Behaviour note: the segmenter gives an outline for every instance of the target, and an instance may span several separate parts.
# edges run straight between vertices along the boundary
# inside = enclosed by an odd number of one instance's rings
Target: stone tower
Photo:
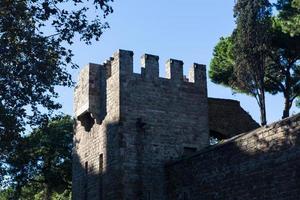
[[[75,141],[73,171],[73,199],[86,200],[166,200],[166,182],[165,163],[208,146],[209,142],[207,85],[206,84],[206,70],[204,65],[194,64],[190,71],[188,79],[183,77],[183,61],[171,59],[166,62],[166,78],[159,77],[159,60],[158,56],[146,54],[142,56],[141,61],[142,69],[140,74],[133,73],[133,51],[118,50],[113,56],[102,65],[90,64],[81,70],[78,84],[75,90],[74,108],[77,121],[75,130],[74,143]]]

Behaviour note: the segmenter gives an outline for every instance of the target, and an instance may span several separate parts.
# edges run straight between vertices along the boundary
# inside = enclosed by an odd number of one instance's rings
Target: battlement
[[[132,96],[137,96],[141,93],[145,96],[152,96],[148,91],[155,90],[158,92],[156,101],[160,101],[159,95],[167,91],[172,93],[167,99],[177,99],[177,96],[181,91],[183,96],[196,95],[200,96],[205,99],[207,98],[206,69],[205,65],[194,63],[190,69],[188,79],[183,73],[183,61],[174,59],[167,60],[165,66],[166,74],[165,78],[159,77],[159,56],[148,54],[141,55],[141,74],[133,73],[133,60],[134,52],[125,50],[119,50],[102,64],[94,64],[90,63],[81,70],[75,91],[74,108],[76,117],[81,121],[89,121],[84,124],[92,124],[93,119],[100,123],[105,117],[108,112],[113,112],[108,110],[109,105],[105,105],[109,101],[113,100],[109,99],[113,97],[117,100],[113,101],[116,104],[112,107],[114,113],[120,113],[121,102],[128,97],[122,95],[128,93]],[[139,103],[146,103],[144,102],[136,102]],[[120,117],[119,114],[116,118]]]
[[[184,64],[182,60],[171,59],[167,60],[165,65],[166,77],[159,77],[159,56],[155,55],[147,54],[143,54],[141,57],[141,74],[133,73],[133,57],[134,53],[131,51],[123,50],[119,50],[113,54],[113,56],[108,59],[101,64],[95,64],[91,63],[84,67],[81,71],[78,79],[78,83],[75,90],[80,86],[78,85],[83,83],[84,76],[87,77],[86,71],[97,71],[96,67],[100,69],[97,70],[105,70],[106,72],[105,76],[107,79],[114,75],[118,74],[127,76],[128,79],[131,76],[136,78],[139,77],[144,80],[158,80],[169,79],[175,83],[186,82],[193,83],[198,86],[202,86],[206,87],[206,65],[194,63],[190,68],[189,73],[187,78],[183,73],[183,68]],[[94,78],[95,74],[90,77]]]
[[[206,83],[206,66],[201,64],[194,63],[190,69],[189,72],[188,78],[185,78],[183,71],[183,65],[184,65],[183,61],[174,59],[170,59],[166,61],[165,69],[166,73],[166,78],[159,77],[159,56],[155,55],[147,54],[141,55],[141,72],[140,76],[145,80],[169,79],[177,83],[184,82],[188,82],[193,83],[199,86]],[[134,54],[133,51],[122,50],[118,50],[118,51],[114,53],[112,57],[105,61],[103,64],[107,70],[107,79],[113,74],[111,72],[116,73],[120,72],[121,75],[133,76],[137,76],[139,74],[133,73],[133,58]],[[117,69],[113,69],[114,67],[111,63],[116,63],[120,63],[116,67],[120,67]]]

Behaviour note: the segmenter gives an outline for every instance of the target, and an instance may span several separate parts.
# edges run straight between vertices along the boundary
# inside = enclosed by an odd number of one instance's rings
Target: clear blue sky
[[[81,42],[77,42],[71,47],[75,54],[74,60],[81,67],[90,62],[97,63],[101,63],[111,56],[118,49],[134,50],[134,72],[140,72],[140,56],[144,53],[148,53],[159,55],[160,59],[160,76],[164,76],[164,67],[165,61],[169,58],[179,59],[184,61],[184,72],[186,73],[193,62],[206,64],[208,69],[214,47],[221,36],[229,36],[235,26],[233,15],[233,10],[234,0],[229,1],[221,0],[174,0],[170,1],[166,0],[155,1],[137,0],[124,1],[116,0],[112,5],[114,9],[114,13],[107,18],[111,28],[104,33],[100,42],[94,42],[90,47]],[[237,94],[232,96],[232,90],[213,84],[208,78],[208,95],[211,97],[235,99],[240,101],[243,108],[250,113],[255,120],[259,122],[259,109],[254,98],[244,95]],[[283,107],[283,99],[281,95],[273,96],[267,94],[267,113],[268,123],[281,119]],[[73,116],[73,88],[59,88],[60,97],[59,100],[63,105],[62,111]],[[77,82],[78,70],[72,70],[73,79]],[[298,108],[293,108],[292,111],[298,112]]]

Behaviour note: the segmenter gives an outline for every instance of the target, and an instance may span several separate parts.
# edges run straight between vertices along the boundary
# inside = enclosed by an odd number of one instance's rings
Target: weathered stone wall
[[[300,115],[295,116],[273,124],[267,127],[258,129],[249,133],[239,135],[220,144],[202,151],[188,158],[171,163],[167,165],[168,179],[169,200],[181,200],[185,199],[194,200],[223,200],[228,199],[243,200],[248,199],[277,200],[300,199],[300,119]]]
[[[158,77],[158,56],[146,55],[142,57],[142,74],[132,74],[132,57],[129,52],[124,52],[120,51],[119,56],[125,63],[120,63],[121,67],[128,63],[127,69],[131,68],[126,77],[121,75],[121,111],[122,133],[124,144],[124,180],[125,199],[165,199],[165,179],[164,166],[165,162],[172,160],[181,156],[185,153],[184,148],[199,150],[208,145],[208,125],[207,102],[205,67],[198,65],[193,66],[190,78],[194,82],[183,82],[183,65],[182,61],[170,59],[166,64],[166,69],[167,79]]]
[[[240,106],[240,102],[238,101],[228,99],[208,98],[208,103],[209,123],[209,127],[211,134],[216,137],[220,137],[222,139],[229,138],[241,133],[247,132],[255,129],[259,127],[259,124]]]
[[[120,79],[118,67],[111,67],[110,59],[105,65],[100,65],[90,64],[83,69],[80,75],[79,81],[75,90],[74,103],[74,107],[77,120],[74,135],[74,143],[75,145],[73,155],[72,199],[84,200],[103,199],[111,200],[123,198],[122,179],[122,164],[119,132],[120,116]],[[87,100],[89,105],[96,105],[96,108],[91,106],[86,106]],[[87,94],[90,98],[85,98]]]
[[[130,51],[118,50],[110,60],[103,65],[98,65],[99,73],[94,65],[88,65],[89,70],[96,73],[84,73],[75,92],[75,97],[74,101],[77,120],[74,140],[75,144],[73,168],[73,199],[101,199],[105,200],[136,199],[166,199],[166,193],[164,163],[194,151],[202,149],[208,145],[208,114],[205,66],[194,64],[190,72],[190,82],[185,82],[183,76],[183,62],[171,58],[166,65],[167,78],[158,78],[158,56],[144,55],[142,59],[142,74],[133,74],[133,53]],[[99,86],[93,88],[91,80],[99,80]],[[91,105],[97,105],[100,107],[85,106],[86,100]],[[99,99],[105,99],[105,105]],[[99,91],[98,87],[105,88]]]

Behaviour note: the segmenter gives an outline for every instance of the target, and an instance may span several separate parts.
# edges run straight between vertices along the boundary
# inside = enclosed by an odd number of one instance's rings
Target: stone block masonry
[[[194,64],[190,71],[188,83],[183,77],[183,62],[175,59],[167,60],[166,69],[167,78],[159,77],[158,56],[147,54],[143,55],[141,61],[142,67],[141,74],[133,73],[133,51],[119,50],[102,65],[90,64],[82,70],[78,84],[75,90],[74,107],[77,122],[74,139],[75,146],[73,156],[73,199],[131,200],[140,199],[167,199],[166,180],[164,164],[195,151],[203,149],[209,145],[207,88],[206,83],[206,71],[204,65]]]
[[[204,65],[195,64],[191,67],[188,79],[183,76],[183,61],[170,59],[166,63],[166,78],[159,77],[159,57],[154,55],[146,54],[141,57],[141,74],[133,73],[133,51],[118,50],[114,55],[102,64],[89,64],[81,70],[78,83],[75,89],[74,108],[76,123],[74,135],[72,195],[73,200],[226,200],[230,199],[239,200],[251,199],[262,200],[295,200],[300,199],[300,141],[299,137],[300,123],[300,114],[254,131],[247,132],[259,126],[245,110],[241,108],[238,101],[212,98],[207,98],[206,70]],[[217,145],[209,147],[209,134],[220,139],[230,138]]]
[[[300,114],[295,116],[256,130],[236,136],[218,145],[208,148],[197,153],[192,156],[170,163],[166,166],[168,177],[168,199],[177,200],[187,199],[192,200],[254,200],[296,200],[300,199]]]
[[[219,139],[227,139],[232,137],[238,134],[250,131],[255,129],[259,127],[259,124],[253,120],[251,116],[240,106],[240,102],[238,101],[227,99],[208,98],[209,118],[209,123],[210,135]]]

